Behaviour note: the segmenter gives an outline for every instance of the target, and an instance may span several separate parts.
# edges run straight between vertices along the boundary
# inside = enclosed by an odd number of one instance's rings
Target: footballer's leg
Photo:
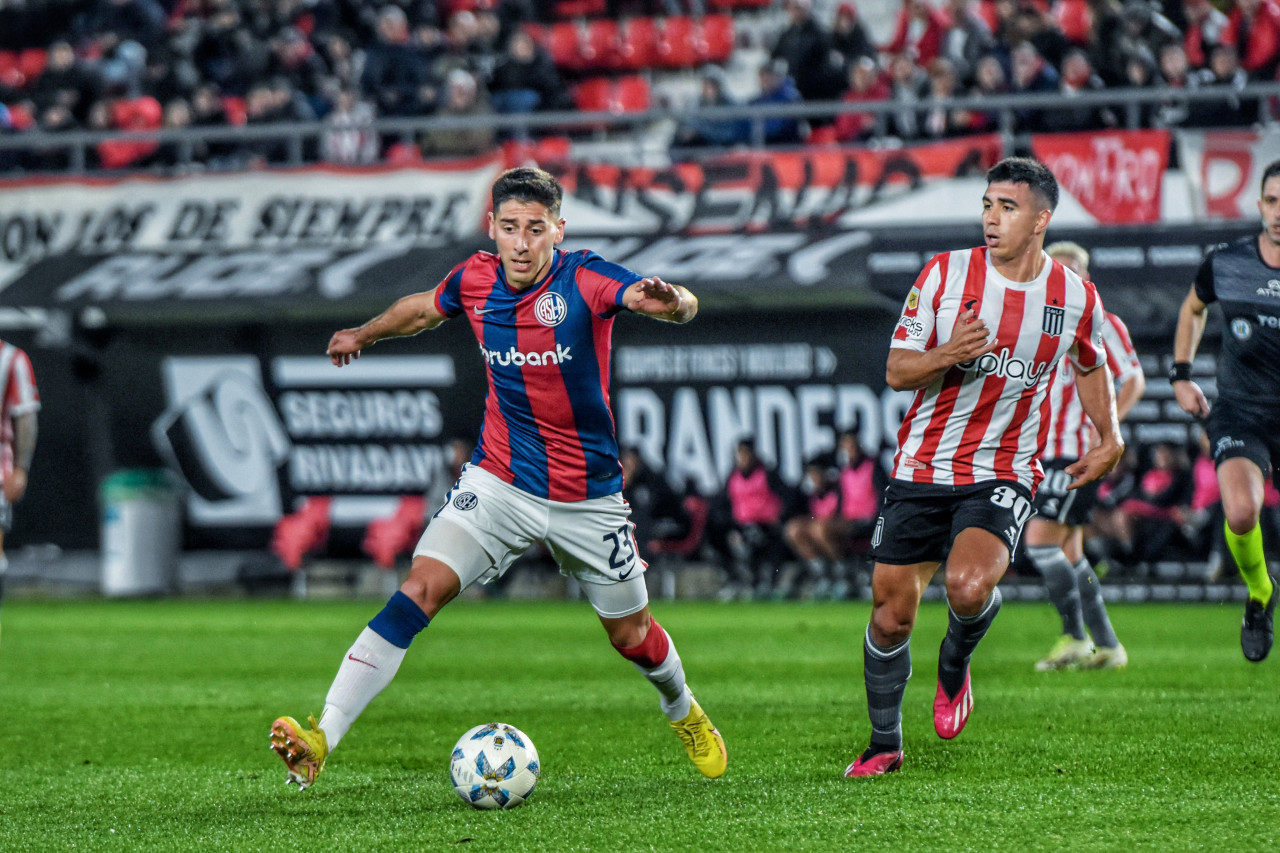
[[[1256,462],[1246,457],[1233,457],[1221,462],[1217,469],[1225,518],[1224,524],[1226,543],[1248,588],[1248,595],[1241,633],[1242,652],[1249,661],[1259,662],[1268,655],[1274,638],[1273,622],[1277,591],[1267,567],[1259,518],[1263,504],[1263,471]]]
[[[434,518],[417,547],[408,578],[357,638],[344,657],[328,693],[319,723],[310,717],[310,728],[306,728],[290,717],[278,717],[271,729],[271,748],[278,753],[288,768],[287,783],[297,783],[301,791],[313,784],[327,758],[371,701],[392,681],[414,637],[427,627],[438,611],[461,591],[464,577],[468,585],[492,566],[492,560],[469,533],[446,519]]]
[[[845,777],[875,776],[898,770],[903,762],[901,708],[906,686],[911,675],[910,638],[923,591],[938,567],[937,561],[903,566],[876,562],[873,572],[873,614],[864,637],[864,682],[872,734],[869,746],[845,771]]]
[[[934,704],[934,722],[936,734],[945,739],[954,738],[964,729],[973,706],[969,664],[972,654],[999,612],[1002,598],[996,585],[1008,566],[1010,550],[1009,543],[983,528],[967,527],[959,533],[947,562],[946,585],[949,610],[948,630],[939,649],[938,684]]]
[[[681,658],[665,629],[652,616],[647,605],[647,594],[642,576],[633,576],[627,580],[614,584],[584,584],[585,589],[614,647],[623,657],[632,662],[659,693],[661,707],[695,767],[706,777],[719,778],[727,769],[727,752],[723,738],[702,709],[688,687]]]

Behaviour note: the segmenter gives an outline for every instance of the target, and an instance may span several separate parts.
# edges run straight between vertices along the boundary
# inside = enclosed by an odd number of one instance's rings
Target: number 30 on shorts
[[[1011,511],[1016,522],[1019,527],[1025,523],[1032,513],[1032,503],[1015,490],[1006,486],[1000,486],[993,491],[990,501],[997,506]]]

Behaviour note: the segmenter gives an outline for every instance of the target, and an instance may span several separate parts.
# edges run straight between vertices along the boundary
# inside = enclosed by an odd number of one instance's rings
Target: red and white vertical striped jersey
[[[1049,429],[1042,460],[1079,459],[1090,450],[1090,422],[1082,406],[1075,383],[1075,371],[1068,360],[1063,360],[1059,364],[1049,391]],[[1126,326],[1116,314],[1108,312],[1101,332],[1108,366],[1116,382],[1122,384],[1136,374],[1142,374],[1142,367]]]
[[[0,340],[0,482],[12,471],[14,431],[13,418],[39,409],[40,403],[30,359],[22,349]]]
[[[908,295],[890,347],[925,351],[947,343],[961,314],[972,308],[998,342],[994,352],[950,368],[930,386],[918,390],[900,429],[891,477],[909,482],[956,486],[994,480],[1015,480],[1033,491],[1044,474],[1038,461],[1048,429],[1047,390],[1059,361],[1066,355],[1085,373],[1106,363],[1100,332],[1106,316],[1095,287],[1046,255],[1041,273],[1032,282],[1011,282],[992,266],[985,246],[935,255],[925,267]]]

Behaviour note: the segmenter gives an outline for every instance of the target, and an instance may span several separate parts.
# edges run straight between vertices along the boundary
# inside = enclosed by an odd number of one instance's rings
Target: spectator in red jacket
[[[925,67],[943,52],[944,42],[951,27],[951,22],[943,12],[935,7],[927,0],[903,0],[903,5],[898,14],[895,34],[882,49],[885,53],[900,54],[910,49],[919,65]]]
[[[1184,11],[1187,21],[1183,43],[1188,61],[1193,69],[1201,69],[1207,67],[1210,53],[1221,41],[1230,24],[1227,15],[1212,5],[1211,0],[1184,0]]]
[[[889,85],[874,59],[863,56],[851,65],[849,71],[849,88],[845,93],[842,100],[849,104],[876,103],[888,101],[891,95]],[[846,112],[838,115],[834,121],[837,140],[843,142],[865,141],[879,134],[878,127],[884,124],[883,118],[874,113],[860,112]]]
[[[1280,2],[1276,0],[1237,0],[1229,18],[1228,28],[1223,34],[1223,42],[1236,46],[1241,68],[1254,80],[1274,80],[1280,61]]]

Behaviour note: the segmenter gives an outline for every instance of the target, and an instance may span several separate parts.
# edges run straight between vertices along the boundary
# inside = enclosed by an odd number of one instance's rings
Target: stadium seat
[[[659,539],[648,542],[646,547],[659,574],[663,598],[669,600],[675,598],[676,586],[675,572],[679,564],[688,560],[696,555],[701,546],[705,533],[710,507],[707,499],[697,495],[691,495],[684,498],[683,505],[690,520],[689,529],[685,536],[678,539]]]
[[[650,86],[648,81],[643,75],[626,75],[617,79],[612,87],[611,108],[616,112],[644,112],[650,108],[651,100]]]
[[[398,142],[393,144],[388,148],[385,159],[388,164],[398,166],[407,166],[416,165],[424,162],[422,151],[417,145],[409,142]]]
[[[621,68],[624,48],[618,23],[609,19],[591,20],[587,25],[586,33],[581,45],[583,68],[594,71],[606,71]]]
[[[421,496],[404,496],[398,501],[395,511],[389,516],[374,519],[367,526],[361,549],[379,566],[388,570],[394,567],[396,559],[403,553],[412,549],[421,535],[425,525],[427,507],[425,498]]]
[[[700,61],[721,64],[728,62],[732,55],[735,45],[735,33],[732,15],[708,15],[702,19],[697,44],[700,50],[699,57]]]
[[[556,0],[552,8],[553,16],[561,19],[579,17],[587,17],[607,14],[607,0]]]
[[[330,517],[332,498],[312,496],[305,499],[298,510],[282,517],[276,524],[271,543],[271,550],[291,572],[299,570],[306,555],[317,550],[327,542],[331,524]]]
[[[22,50],[18,55],[17,60],[18,70],[23,74],[28,84],[34,82],[43,72],[47,64],[48,58],[47,51],[42,48],[30,48]]]
[[[650,69],[657,61],[657,48],[659,37],[659,29],[653,17],[637,17],[624,22],[621,31],[621,49],[617,66],[621,70],[638,71]]]
[[[567,163],[570,158],[572,145],[571,139],[566,136],[549,136],[535,141],[534,156],[535,162],[544,167],[549,163],[554,164]]]
[[[1087,48],[1092,43],[1092,33],[1093,13],[1087,0],[1059,0],[1051,9],[1051,15],[1064,36],[1074,45]]]
[[[221,101],[225,115],[229,124],[237,126],[244,126],[247,122],[247,108],[244,98],[237,96],[222,96]]]
[[[694,19],[686,16],[672,16],[665,19],[657,45],[657,63],[660,67],[669,69],[692,68],[699,64],[700,52],[698,44],[700,40]]]
[[[567,21],[553,23],[548,31],[546,46],[554,64],[561,70],[577,71],[584,67],[581,32],[577,24]]]
[[[18,53],[11,51],[0,51],[0,85],[13,89],[20,89],[26,81],[18,66]]]
[[[30,129],[36,124],[36,119],[26,103],[16,103],[8,107],[11,124],[14,130],[23,131]]]
[[[578,110],[584,112],[601,112],[610,110],[613,83],[611,79],[604,77],[593,77],[580,82],[573,87],[573,93],[575,104]]]

